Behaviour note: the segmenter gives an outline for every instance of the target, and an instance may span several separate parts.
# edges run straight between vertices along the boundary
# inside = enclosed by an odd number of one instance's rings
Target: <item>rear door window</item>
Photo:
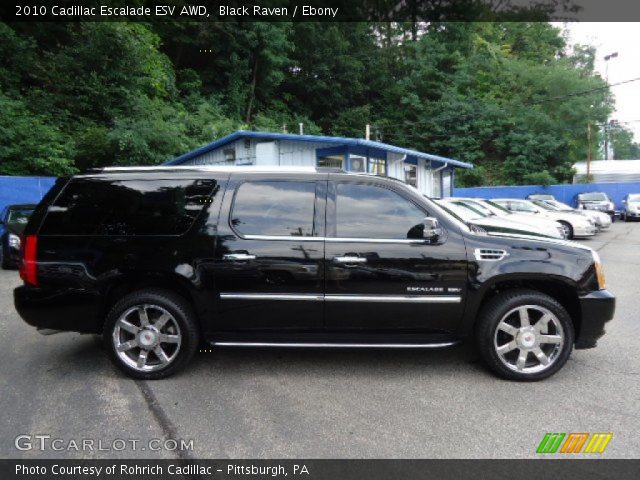
[[[156,235],[181,235],[189,229],[205,206],[211,203],[211,197],[216,187],[216,181],[212,179],[122,179],[85,178],[72,180],[48,211],[40,233],[44,235],[68,235],[133,236]]]
[[[237,232],[243,235],[283,236],[314,236],[314,218],[316,182],[308,181],[257,181],[242,183],[238,189],[235,198],[230,220],[233,227]]]

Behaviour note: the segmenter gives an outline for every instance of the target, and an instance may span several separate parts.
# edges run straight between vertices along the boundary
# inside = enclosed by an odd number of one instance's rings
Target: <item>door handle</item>
[[[256,259],[256,256],[254,255],[242,253],[231,253],[229,254],[224,254],[223,256],[223,260],[232,261],[245,261],[252,260]]]
[[[348,264],[351,263],[366,263],[367,261],[368,260],[364,257],[350,256],[341,256],[337,257],[334,257],[333,260],[336,263]]]

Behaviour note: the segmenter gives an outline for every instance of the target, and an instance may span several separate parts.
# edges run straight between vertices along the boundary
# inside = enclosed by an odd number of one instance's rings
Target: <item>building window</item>
[[[336,155],[338,156],[334,156],[324,157],[318,158],[317,163],[318,167],[340,168],[341,169],[343,168],[344,160],[344,156],[340,155]]]
[[[377,158],[370,158],[368,162],[368,173],[376,175],[385,176],[387,172],[386,171],[386,160]]]
[[[226,162],[234,162],[236,159],[236,153],[234,148],[227,148],[223,150],[224,156],[224,158]]]
[[[351,155],[353,156],[350,156],[350,171],[358,173],[364,173],[366,170],[366,159],[365,157],[355,156]]]
[[[417,188],[417,166],[409,164],[404,164],[404,175],[405,183],[412,186]]]

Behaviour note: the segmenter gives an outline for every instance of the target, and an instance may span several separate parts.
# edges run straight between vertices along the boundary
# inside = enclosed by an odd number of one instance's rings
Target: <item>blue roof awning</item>
[[[178,165],[186,162],[191,159],[217,149],[242,138],[252,138],[264,140],[279,140],[333,144],[348,147],[349,152],[373,156],[379,156],[381,152],[390,152],[406,156],[407,163],[417,163],[417,159],[424,159],[439,163],[462,168],[473,168],[472,164],[440,156],[369,140],[354,138],[322,136],[318,135],[302,135],[240,130],[204,146],[182,155],[165,163],[165,165]]]

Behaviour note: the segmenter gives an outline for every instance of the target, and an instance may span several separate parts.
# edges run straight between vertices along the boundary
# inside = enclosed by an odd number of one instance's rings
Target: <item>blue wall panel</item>
[[[56,179],[55,177],[31,177],[9,176],[0,176],[0,211],[7,205],[25,203],[38,203],[53,185]]]
[[[579,193],[594,191],[598,191],[605,192],[612,200],[616,205],[616,209],[621,209],[622,205],[622,199],[629,193],[640,193],[640,182],[620,182],[616,183],[567,184],[561,185],[554,185],[546,187],[538,185],[522,186],[471,187],[469,188],[454,188],[454,196],[463,197],[498,198],[526,198],[528,194],[542,193],[554,195],[556,199],[575,207],[574,197]]]

